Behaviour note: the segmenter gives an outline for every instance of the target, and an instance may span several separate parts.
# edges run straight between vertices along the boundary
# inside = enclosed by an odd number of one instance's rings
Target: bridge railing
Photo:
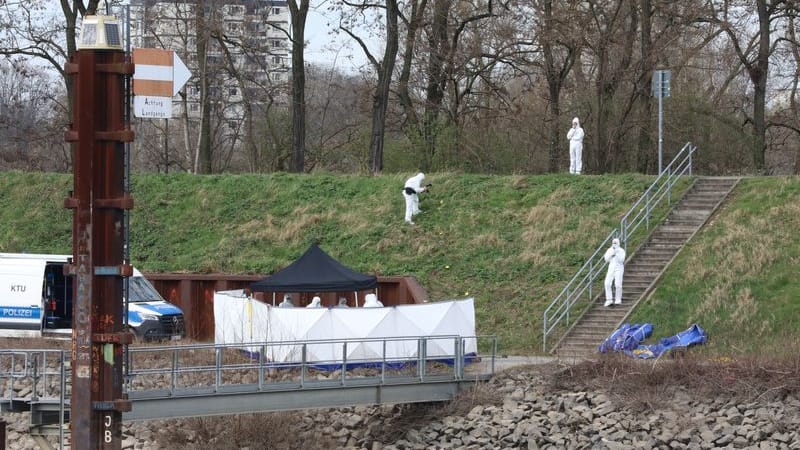
[[[58,402],[59,408],[58,417],[59,429],[58,427],[59,442],[64,442],[64,425],[66,421],[66,410],[67,386],[70,375],[68,367],[69,352],[62,350],[40,349],[0,349],[0,410],[14,412],[19,407],[26,410],[20,403],[54,399]]]
[[[237,390],[274,390],[399,383],[425,382],[443,380],[462,380],[493,375],[498,342],[495,336],[473,336],[437,335],[411,337],[268,342],[217,345],[209,344],[130,347],[126,379],[126,391],[155,396],[170,396],[204,394]]]
[[[619,228],[612,230],[580,268],[558,295],[545,310],[543,317],[543,351],[548,352],[548,338],[559,332],[565,332],[570,325],[576,303],[584,297],[590,303],[593,299],[606,264],[603,258],[603,253],[610,245],[613,238],[619,238],[624,247],[629,248],[635,234],[643,224],[649,230],[654,219],[654,213],[661,210],[666,205],[671,203],[676,184],[683,175],[691,175],[692,159],[697,147],[688,142],[678,153],[621,219]]]
[[[142,393],[148,396],[178,395],[182,392],[209,393],[246,389],[274,390],[358,385],[484,379],[494,374],[497,355],[497,336],[432,335],[407,337],[269,342],[219,345],[209,344],[129,347],[125,373],[125,391]],[[13,400],[33,402],[43,399],[60,399],[64,406],[70,382],[69,352],[64,350],[23,349],[19,350],[0,350],[0,402],[4,408],[10,408]]]
[[[64,350],[36,349],[0,349],[0,398],[11,398],[22,392],[24,397],[37,401],[41,398],[55,398],[63,396],[66,379],[62,369],[69,356],[68,352]]]

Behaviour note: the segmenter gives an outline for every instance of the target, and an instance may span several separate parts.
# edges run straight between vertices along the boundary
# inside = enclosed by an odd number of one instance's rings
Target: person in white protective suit
[[[278,307],[283,308],[290,308],[294,307],[291,297],[289,294],[285,294],[284,297],[283,301],[278,305]]]
[[[363,306],[363,307],[367,308],[374,307],[382,307],[384,306],[382,302],[377,298],[376,294],[372,293],[365,295],[365,300]]]
[[[612,304],[612,281],[615,289],[613,303],[618,305],[622,303],[622,284],[626,254],[625,250],[621,248],[619,239],[613,238],[611,247],[607,249],[604,255],[604,259],[608,264],[608,271],[605,280],[605,292],[606,300],[603,306],[607,307]]]
[[[321,304],[321,298],[318,296],[314,296],[311,301],[306,307],[307,308],[318,308],[322,307]]]
[[[347,303],[347,299],[343,297],[342,297],[340,298],[339,299],[339,303],[338,301],[337,307],[342,308],[348,308],[349,306]]]
[[[413,225],[414,223],[412,219],[417,214],[421,212],[419,208],[419,194],[426,191],[429,185],[425,186],[421,185],[426,177],[422,172],[406,180],[402,193],[405,200],[405,222]]]
[[[581,128],[579,119],[576,116],[572,121],[572,126],[567,134],[567,138],[569,141],[570,165],[570,174],[581,174],[582,168],[582,150],[583,146],[584,130]]]

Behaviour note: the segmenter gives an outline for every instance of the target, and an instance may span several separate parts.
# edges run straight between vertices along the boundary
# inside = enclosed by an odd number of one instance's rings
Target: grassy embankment
[[[502,352],[531,355],[541,351],[541,316],[545,308],[588,255],[653,179],[642,175],[589,176],[550,175],[533,177],[444,174],[431,174],[432,192],[424,196],[416,226],[404,225],[401,186],[408,174],[375,177],[325,174],[297,175],[279,173],[268,175],[192,176],[187,174],[134,176],[133,194],[136,204],[131,219],[133,264],[145,271],[270,273],[292,262],[314,239],[333,256],[357,270],[378,275],[415,275],[434,300],[475,296],[478,333],[499,335]],[[681,254],[652,301],[636,312],[635,320],[653,322],[658,336],[671,335],[696,321],[709,331],[717,353],[750,349],[770,339],[774,330],[792,338],[797,333],[796,285],[792,285],[797,259],[797,239],[789,232],[798,229],[798,179],[762,179],[745,182],[706,232]],[[0,250],[8,252],[71,252],[71,214],[63,208],[63,199],[71,188],[70,175],[0,173]],[[729,320],[738,320],[736,327],[725,326]],[[780,284],[780,295],[773,295]]]
[[[800,178],[747,178],[741,182],[723,207],[683,250],[674,261],[650,299],[634,312],[631,321],[654,323],[654,336],[667,336],[683,330],[692,323],[697,323],[709,333],[709,341],[702,351],[714,354],[768,354],[779,356],[795,352],[800,338],[800,275]]]

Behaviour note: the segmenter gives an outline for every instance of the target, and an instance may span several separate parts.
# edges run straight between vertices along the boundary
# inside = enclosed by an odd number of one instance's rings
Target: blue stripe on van
[[[31,320],[41,320],[41,308],[2,306],[0,309],[0,320],[10,319]]]

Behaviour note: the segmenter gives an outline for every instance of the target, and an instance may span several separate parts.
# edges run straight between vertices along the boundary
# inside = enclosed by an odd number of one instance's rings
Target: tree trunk
[[[305,164],[305,137],[306,116],[305,83],[304,42],[304,34],[306,19],[309,7],[309,0],[301,0],[299,7],[294,0],[289,0],[288,3],[291,14],[292,37],[292,156],[290,170],[294,172],[303,173]]]
[[[411,17],[407,25],[403,63],[398,80],[397,89],[397,94],[406,116],[406,126],[407,134],[410,139],[415,140],[419,137],[419,118],[412,101],[409,89],[409,83],[412,65],[415,53],[416,41],[418,33],[427,4],[427,0],[416,0],[412,2]]]
[[[195,173],[201,173],[208,174],[212,172],[212,153],[210,128],[211,108],[211,103],[209,93],[209,86],[207,66],[207,47],[209,39],[208,25],[206,19],[204,5],[205,1],[198,1],[195,9],[196,13],[196,21],[195,26],[197,49],[198,76],[200,92],[200,102],[201,116],[197,152],[194,169]]]
[[[557,32],[553,12],[552,0],[544,0],[543,5],[543,24],[542,35],[540,39],[544,58],[544,71],[548,86],[548,105],[546,121],[549,125],[549,162],[548,166],[549,172],[554,173],[560,171],[561,161],[561,156],[565,150],[561,148],[561,138],[562,134],[561,125],[560,96],[564,81],[572,69],[577,51],[575,47],[564,44],[566,52],[565,58],[557,68],[554,53],[554,43],[558,42],[556,36]]]
[[[652,108],[651,83],[653,75],[655,62],[652,53],[652,28],[651,19],[652,13],[651,0],[640,0],[640,10],[641,62],[642,66],[637,85],[638,94],[639,128],[638,150],[635,155],[639,172],[644,173],[650,172],[650,167],[653,161],[657,160],[657,146],[653,145],[652,132]]]
[[[428,43],[429,45],[428,76],[426,88],[426,99],[423,118],[423,128],[424,154],[422,165],[422,170],[427,172],[431,168],[436,151],[435,144],[437,134],[436,129],[438,123],[439,113],[444,97],[444,91],[446,84],[445,62],[450,51],[448,36],[448,18],[452,0],[435,0],[433,10],[433,22],[430,27]]]
[[[764,0],[756,1],[759,21],[759,48],[755,67],[749,69],[750,75],[754,88],[753,120],[755,141],[753,151],[755,170],[762,174],[765,170],[766,121],[765,116],[767,79],[769,66],[770,46],[770,13]]]
[[[383,59],[378,67],[378,81],[373,99],[372,116],[372,130],[370,148],[370,168],[373,173],[378,174],[383,170],[383,161],[385,126],[385,118],[389,100],[391,81],[398,50],[398,20],[399,12],[396,0],[386,0],[386,44]]]

